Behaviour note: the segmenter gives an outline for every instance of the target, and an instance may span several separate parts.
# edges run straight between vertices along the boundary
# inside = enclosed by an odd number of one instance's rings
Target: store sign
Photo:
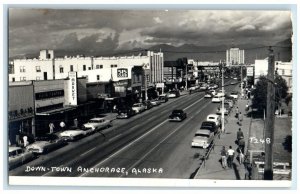
[[[156,87],[163,88],[164,88],[164,83],[158,83],[157,82]]]
[[[77,72],[69,72],[69,99],[68,98],[69,103],[67,104],[72,105],[77,105]]]
[[[123,77],[121,78],[128,77],[128,69],[122,68],[118,69],[117,70],[117,77]]]
[[[253,69],[255,68],[251,67],[247,67],[247,76],[254,76],[254,70]]]

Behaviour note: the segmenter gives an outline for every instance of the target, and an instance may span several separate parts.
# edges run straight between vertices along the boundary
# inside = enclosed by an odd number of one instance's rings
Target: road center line
[[[183,126],[184,126],[185,123],[183,123],[180,125],[171,133],[161,141],[154,147],[149,151],[141,158],[139,160],[129,167],[127,171],[129,171],[131,169],[143,160],[154,150],[159,146],[172,135],[176,132]],[[208,103],[199,110],[201,111],[208,106],[209,103]],[[189,117],[186,121],[187,123],[190,119],[191,120],[196,116],[191,116],[193,117]],[[123,177],[123,175],[119,176],[122,177]]]
[[[165,120],[159,124],[141,136],[127,145],[125,146],[121,149],[116,152],[94,166],[91,168],[97,168],[95,167],[99,166],[104,163],[112,157],[113,157],[118,154],[132,145],[136,142],[143,138],[155,130],[159,127],[169,121],[167,120]],[[185,110],[191,107],[195,104],[199,102],[205,98],[203,96],[202,98],[198,100],[189,106],[184,109]],[[83,177],[87,175],[89,173],[87,172],[86,172],[82,174],[78,177]]]

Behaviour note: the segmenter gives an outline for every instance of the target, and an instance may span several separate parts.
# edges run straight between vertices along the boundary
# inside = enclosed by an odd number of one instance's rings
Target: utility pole
[[[265,155],[264,176],[264,180],[273,180],[273,151],[274,131],[274,124],[275,116],[274,118],[275,104],[275,99],[274,78],[274,54],[272,49],[270,46],[269,50],[268,65],[268,73],[267,77],[268,81],[267,92],[267,104],[266,119],[265,144]]]
[[[187,91],[188,88],[187,81],[188,81],[188,77],[187,72],[188,64],[187,63],[185,64],[186,68],[186,87],[185,85]]]
[[[224,125],[225,125],[224,118],[224,102],[225,98],[224,83],[224,68],[223,63],[221,63],[222,67],[221,66],[222,78],[222,92],[224,95],[224,97],[222,97],[222,113],[221,111],[222,119],[222,128],[221,130],[223,134],[225,132]]]
[[[243,81],[242,68],[243,66],[241,64],[241,70],[240,68],[241,74],[241,96],[243,96]]]

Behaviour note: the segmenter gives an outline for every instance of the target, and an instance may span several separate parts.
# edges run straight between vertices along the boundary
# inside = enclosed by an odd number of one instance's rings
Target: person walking
[[[242,131],[241,132],[241,128],[239,128],[237,132],[237,138],[236,138],[238,142],[242,137],[243,139],[244,135]]]
[[[232,148],[232,146],[229,146],[229,148],[227,152],[228,158],[228,167],[231,168],[232,168],[233,161],[235,153],[235,152]]]
[[[235,112],[235,116],[238,120],[239,111],[239,108],[237,107],[236,107]]]
[[[29,144],[28,139],[28,138],[25,134],[23,137],[23,146],[25,147]]]
[[[225,147],[226,146],[223,146],[221,152],[221,156],[222,166],[225,170],[227,167],[227,153]]]
[[[242,136],[240,140],[239,138],[238,145],[242,153],[244,154],[245,144],[244,136],[243,138]]]
[[[50,133],[53,133],[54,132],[54,128],[55,128],[54,124],[51,122],[50,124],[49,122],[49,127]]]
[[[243,116],[241,112],[240,112],[238,116],[238,123],[241,127],[242,126]]]

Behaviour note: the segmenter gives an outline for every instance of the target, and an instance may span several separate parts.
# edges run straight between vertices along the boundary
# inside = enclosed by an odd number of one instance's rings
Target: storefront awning
[[[41,112],[40,113],[36,113],[36,115],[41,116],[47,116],[57,114],[62,114],[69,111],[74,110],[75,110],[77,106],[73,106],[75,107],[65,107],[53,110]]]

